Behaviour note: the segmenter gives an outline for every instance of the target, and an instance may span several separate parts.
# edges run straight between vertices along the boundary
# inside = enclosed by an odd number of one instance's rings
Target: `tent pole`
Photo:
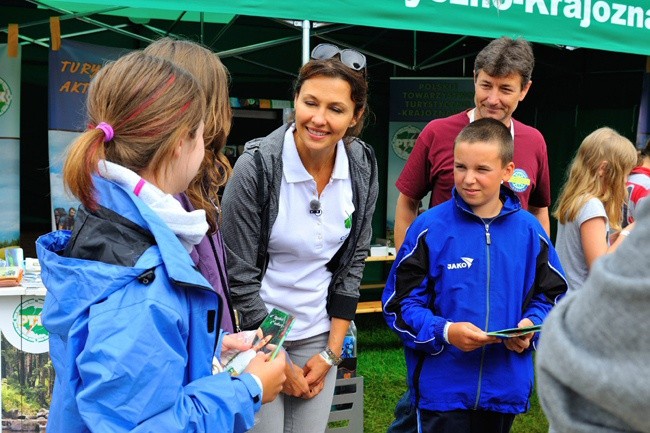
[[[310,20],[303,20],[302,23],[302,65],[306,64],[310,58]]]
[[[369,57],[372,57],[383,61],[407,70],[413,70],[413,68],[408,65],[378,54],[369,51],[358,47],[355,47],[347,43],[319,34],[320,38],[337,45],[341,47],[352,48],[357,51]]]
[[[417,59],[417,32],[413,30],[413,63],[412,70],[415,70],[418,64]]]
[[[208,46],[208,47],[212,48],[214,45],[229,28],[233,25],[235,21],[239,16],[240,15],[235,15],[225,26],[221,28],[217,34]]]
[[[271,41],[254,44],[248,46],[242,47],[216,52],[219,57],[223,59],[224,58],[238,55],[256,51],[260,50],[274,46],[295,41],[300,39],[300,36],[293,36]]]
[[[25,36],[19,35],[20,38],[26,40],[19,45],[24,45],[33,44],[40,45],[46,48],[50,48],[49,41],[50,37],[35,39],[29,38]],[[97,28],[89,30],[66,34],[61,36],[62,39],[70,38],[103,32],[108,30],[101,28]],[[120,28],[127,27],[127,24],[120,24],[115,27]]]
[[[200,42],[203,46],[204,42],[204,12],[200,12]]]
[[[116,27],[96,20],[91,18],[85,17],[77,17],[75,18],[82,21],[114,32],[126,36],[148,43],[154,42],[153,40],[142,36]],[[67,10],[49,5],[38,0],[26,0],[29,2],[57,12],[64,14],[74,14]]]
[[[253,64],[260,67],[271,70],[296,78],[297,74],[267,65],[248,59],[245,58],[238,55],[234,55],[233,57],[241,61]],[[219,53],[216,54],[220,57],[223,57],[218,54]]]
[[[182,19],[187,12],[188,11],[183,11],[177,18],[169,27],[164,36],[170,36],[172,31],[176,26]]]
[[[126,7],[113,7],[105,9],[88,12],[78,13],[74,13],[58,16],[61,21],[70,19],[83,17],[92,15],[97,14],[101,14],[119,10],[126,9]],[[50,21],[48,17],[48,19],[19,24],[21,30],[28,27],[36,26],[45,24],[49,25]],[[8,27],[3,27],[5,28],[0,28],[0,31],[6,31]]]
[[[20,45],[33,44],[42,46],[46,48],[49,48],[49,44],[45,41],[49,41],[49,37],[42,40],[40,40],[34,39],[20,34],[19,33],[18,38],[27,42],[21,42]],[[0,29],[0,32],[8,33],[8,30],[4,29]]]
[[[469,53],[459,56],[445,60],[441,61],[435,63],[422,66],[419,66],[417,70],[424,70],[432,68],[449,63],[459,60],[463,60],[463,62],[466,58],[474,56],[478,54],[478,52],[471,52],[473,53]]]
[[[460,43],[466,39],[467,39],[467,36],[462,36],[455,41],[438,51],[435,54],[420,62],[420,66],[426,66],[427,63],[433,60]]]

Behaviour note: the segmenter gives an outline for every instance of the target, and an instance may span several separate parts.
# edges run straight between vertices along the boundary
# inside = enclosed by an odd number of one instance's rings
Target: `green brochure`
[[[492,336],[503,338],[509,338],[518,337],[523,335],[540,331],[543,325],[534,325],[532,326],[516,328],[511,328],[499,330],[497,331],[487,332],[487,335]]]

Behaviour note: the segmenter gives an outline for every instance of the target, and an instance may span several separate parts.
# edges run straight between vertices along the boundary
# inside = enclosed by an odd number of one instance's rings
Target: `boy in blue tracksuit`
[[[410,392],[418,414],[418,427],[420,432],[508,432],[516,414],[527,411],[534,383],[532,348],[536,338],[534,333],[507,339],[486,335],[489,331],[542,324],[551,307],[567,287],[558,257],[544,230],[535,217],[522,209],[516,195],[501,184],[509,179],[514,170],[513,156],[514,150],[511,132],[501,122],[491,119],[480,119],[466,126],[456,139],[454,151],[454,174],[455,186],[451,199],[420,215],[410,227],[390,274],[382,298],[384,315],[388,324],[404,341]]]

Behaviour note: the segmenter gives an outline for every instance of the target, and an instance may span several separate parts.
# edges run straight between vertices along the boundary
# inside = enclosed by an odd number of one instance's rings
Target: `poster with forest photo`
[[[41,316],[44,300],[43,296],[8,295],[0,297],[0,326],[2,333],[0,340],[0,368],[2,384],[2,432],[29,431],[45,431],[55,377],[54,369],[48,353],[49,345],[49,334],[42,324]],[[13,288],[4,288],[5,292]]]

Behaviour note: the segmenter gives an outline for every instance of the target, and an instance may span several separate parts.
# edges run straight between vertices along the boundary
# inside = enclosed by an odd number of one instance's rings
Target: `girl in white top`
[[[556,240],[556,248],[566,274],[570,291],[579,289],[584,282],[594,261],[599,257],[615,250],[631,228],[621,231],[622,209],[627,197],[625,186],[627,175],[636,164],[637,158],[635,147],[629,140],[610,128],[604,127],[594,131],[583,140],[574,159],[569,167],[567,179],[560,194],[553,216],[558,219],[558,228]],[[610,237],[610,229],[616,231],[616,235]]]

